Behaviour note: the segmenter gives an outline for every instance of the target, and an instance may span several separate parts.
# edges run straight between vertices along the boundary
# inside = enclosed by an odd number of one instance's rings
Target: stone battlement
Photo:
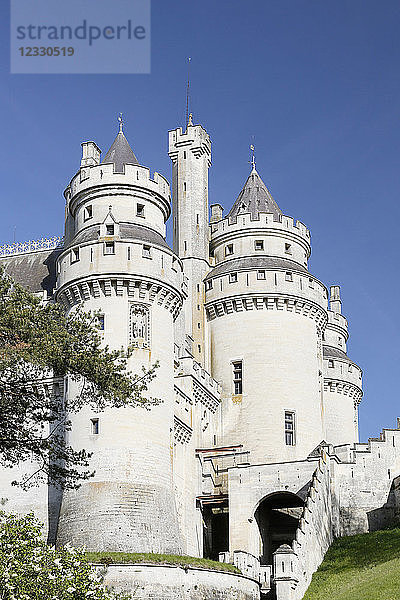
[[[264,213],[259,213],[259,219],[252,219],[250,213],[243,213],[235,219],[227,217],[211,225],[211,237],[213,242],[220,236],[224,236],[231,233],[235,234],[246,229],[260,230],[258,229],[269,230],[272,232],[281,232],[286,234],[291,234],[303,238],[309,246],[311,237],[308,228],[300,220],[295,221],[293,217],[282,215],[279,221],[274,220],[274,214]]]
[[[88,189],[97,186],[117,185],[123,186],[128,185],[137,188],[144,188],[164,198],[169,204],[170,198],[170,189],[169,184],[166,178],[156,171],[151,178],[151,173],[149,168],[144,166],[125,164],[123,173],[114,172],[114,164],[102,164],[94,166],[81,168],[73,178],[63,194],[67,201],[73,200]]]

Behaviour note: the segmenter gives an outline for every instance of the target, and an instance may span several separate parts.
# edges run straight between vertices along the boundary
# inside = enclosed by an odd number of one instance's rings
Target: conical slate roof
[[[231,219],[236,219],[238,215],[245,213],[250,213],[252,220],[258,219],[259,213],[272,213],[274,216],[274,220],[279,220],[280,216],[283,214],[256,170],[254,166],[243,188],[228,215]]]
[[[124,169],[124,165],[128,164],[135,165],[140,165],[123,132],[120,130],[102,162],[102,164],[114,164],[114,168],[115,172],[123,173]]]

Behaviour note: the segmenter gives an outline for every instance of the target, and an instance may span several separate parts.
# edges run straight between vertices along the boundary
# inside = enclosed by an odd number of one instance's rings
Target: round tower
[[[84,545],[90,550],[180,553],[181,549],[172,485],[173,377],[173,361],[174,349],[173,322],[181,308],[183,297],[183,280],[182,265],[165,242],[165,223],[170,213],[170,192],[168,182],[156,172],[152,178],[148,168],[140,166],[122,131],[123,126],[101,164],[99,148],[92,142],[84,142],[81,167],[66,189],[66,245],[57,262],[57,299],[72,311],[77,303],[83,303],[85,310],[100,311],[99,321],[104,343],[116,349],[133,344],[135,348],[128,367],[135,373],[140,373],[143,365],[148,368],[158,360],[160,365],[150,386],[149,395],[162,399],[161,403],[150,409],[127,407],[97,413],[87,409],[70,416],[72,427],[68,441],[76,449],[84,448],[93,454],[90,465],[96,476],[82,484],[78,490],[64,492],[58,530],[58,544],[69,542],[75,545]],[[67,399],[79,393],[81,384],[68,381]]]
[[[223,219],[219,207],[213,207],[211,222],[211,253],[216,264],[205,280],[207,316],[210,328],[212,373],[214,378],[222,384],[223,408],[222,443],[226,445],[240,443],[249,450],[251,463],[280,462],[303,459],[324,439],[323,413],[322,336],[327,320],[327,291],[324,285],[307,271],[307,262],[311,252],[310,234],[305,226],[282,213],[253,165],[252,171],[227,217]]]
[[[347,356],[348,324],[346,319],[341,313],[340,286],[330,286],[330,310],[328,310],[328,320],[323,339],[324,373],[324,394],[326,441],[335,445],[354,443],[358,442],[358,406],[362,398],[362,369]]]

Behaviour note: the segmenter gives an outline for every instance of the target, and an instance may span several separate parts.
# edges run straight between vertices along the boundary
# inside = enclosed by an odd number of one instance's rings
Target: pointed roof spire
[[[118,118],[119,124],[119,131],[114,141],[103,160],[101,164],[114,164],[114,171],[120,173],[124,172],[124,164],[140,165],[123,132],[123,124],[122,113],[120,113]]]
[[[253,152],[251,164],[252,164],[252,170],[243,188],[228,214],[228,218],[236,219],[239,214],[250,213],[252,221],[258,219],[259,213],[272,213],[274,216],[274,220],[279,220],[281,215],[283,214],[256,170],[253,146]]]

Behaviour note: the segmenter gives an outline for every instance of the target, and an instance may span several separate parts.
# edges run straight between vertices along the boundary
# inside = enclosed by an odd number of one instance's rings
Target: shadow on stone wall
[[[394,479],[385,504],[381,507],[367,512],[369,531],[375,531],[386,528],[400,525],[400,476]]]

